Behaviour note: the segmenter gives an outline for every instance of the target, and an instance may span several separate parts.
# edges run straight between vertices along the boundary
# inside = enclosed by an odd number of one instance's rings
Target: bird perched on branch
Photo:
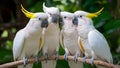
[[[22,9],[21,9],[23,13],[24,13],[26,17],[30,18],[30,19],[27,25],[22,29],[18,31],[14,39],[13,46],[13,54],[14,60],[19,60],[23,59],[24,61],[24,66],[27,68],[32,68],[33,64],[30,64],[26,65],[27,63],[27,58],[36,57],[39,50],[39,45],[42,44],[43,44],[43,42],[39,42],[41,36],[41,38],[43,38],[42,35],[42,33],[46,32],[44,30],[47,28],[48,24],[48,16],[44,13],[41,12],[37,13],[28,12],[28,11],[24,9],[22,5],[21,4]],[[18,68],[23,68],[23,65],[19,65],[21,66],[18,66]]]
[[[73,25],[72,20],[74,16],[74,14],[69,12],[61,12],[60,16],[61,14],[61,18],[60,22],[61,20],[60,24],[62,25],[62,29],[60,35],[60,41],[62,46],[65,50],[64,58],[67,59],[69,55],[75,56],[74,57],[74,61],[68,61],[70,68],[83,68],[83,64],[81,62],[77,62],[77,58],[80,56],[82,56],[79,46],[77,42],[78,38],[77,40],[78,36],[78,34],[76,28],[76,27],[77,26]]]
[[[113,61],[109,46],[104,36],[97,30],[95,28],[93,24],[93,22],[91,18],[97,17],[101,12],[103,9],[103,7],[101,10],[95,13],[90,13],[83,11],[76,11],[74,14],[75,16],[73,20],[73,24],[77,26],[77,30],[79,35],[78,42],[79,45],[81,50],[85,55],[85,56],[83,60],[84,62],[86,58],[88,57],[92,58],[90,60],[91,65],[92,64],[94,59],[97,59],[105,61],[111,63],[113,63]],[[99,68],[103,68],[101,67],[99,66]]]
[[[59,53],[58,55],[59,47],[59,35],[60,31],[59,26],[59,18],[60,12],[58,8],[54,7],[49,7],[49,8],[45,6],[45,3],[43,3],[43,8],[44,12],[48,15],[48,28],[46,29],[45,36],[45,41],[44,39],[45,42],[42,48],[42,54],[46,57],[46,61],[42,61],[42,68],[55,68],[56,66],[56,61],[55,60],[51,60],[47,61],[48,60],[50,56],[55,55],[56,56],[56,60],[57,60]]]

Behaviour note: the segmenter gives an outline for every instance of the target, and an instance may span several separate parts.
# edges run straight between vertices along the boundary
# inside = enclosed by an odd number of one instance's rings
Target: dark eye
[[[82,15],[78,16],[81,18],[82,18]]]
[[[64,16],[64,20],[65,19],[68,17]]]
[[[38,20],[41,20],[41,18],[38,18]]]

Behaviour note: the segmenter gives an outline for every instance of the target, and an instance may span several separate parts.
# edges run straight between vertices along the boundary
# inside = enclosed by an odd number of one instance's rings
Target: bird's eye
[[[65,19],[68,17],[64,16],[64,20]]]
[[[82,15],[78,16],[81,18],[82,18]]]
[[[38,20],[41,20],[41,18],[38,18]]]

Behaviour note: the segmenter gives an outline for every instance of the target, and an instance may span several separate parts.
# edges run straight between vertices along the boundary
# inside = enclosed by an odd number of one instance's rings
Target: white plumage
[[[55,60],[51,60],[47,61],[49,58],[50,57],[54,55],[55,55],[57,59],[58,55],[59,47],[59,36],[60,32],[58,20],[59,20],[59,13],[60,13],[58,8],[55,7],[51,7],[49,8],[45,6],[45,3],[43,3],[43,8],[44,12],[48,15],[48,22],[49,24],[47,30],[46,28],[45,37],[45,41],[44,39],[45,43],[43,45],[42,49],[42,53],[45,57],[46,55],[46,61],[42,61],[42,68],[55,68],[56,66],[56,61]]]
[[[42,37],[42,29],[43,25],[41,24],[47,23],[45,24],[49,23],[45,20],[47,20],[47,15],[44,13],[31,13],[26,10],[22,7],[22,11],[27,17],[31,18],[27,25],[25,26],[26,27],[18,31],[14,39],[13,46],[13,54],[14,60],[20,60],[24,58],[25,59],[26,58],[36,57],[39,50],[40,44],[42,44],[38,41],[40,41],[40,37]],[[25,68],[32,68],[33,64],[29,64],[25,66],[27,67]],[[21,66],[18,66],[18,68],[23,68],[23,65],[19,65]],[[26,63],[24,59],[24,61],[25,65],[27,62]]]
[[[96,17],[97,17],[98,13],[99,15],[100,13],[103,9],[101,9],[101,10],[95,13],[90,13],[82,11],[77,11],[74,13],[75,17],[73,20],[74,21],[73,25],[75,23],[76,26],[77,24],[77,29],[79,36],[78,42],[80,47],[82,51],[83,53],[84,51],[85,56],[83,60],[85,60],[86,56],[87,57],[91,58],[90,62],[92,65],[93,60],[96,59],[97,59],[111,63],[113,63],[113,61],[109,46],[104,36],[98,31],[97,31],[93,25],[93,23],[91,19],[91,18]],[[103,68],[104,67],[98,66],[99,68]]]
[[[69,54],[70,55],[74,56],[74,61],[70,61],[68,61],[70,68],[83,68],[83,64],[80,62],[74,63],[76,62],[73,62],[78,58],[76,57],[82,56],[80,49],[77,42],[78,34],[75,26],[73,25],[72,20],[74,16],[73,17],[73,13],[67,12],[61,12],[61,16],[62,20],[61,22],[62,26],[61,34],[60,35],[60,39],[62,47],[65,49],[65,53],[64,57],[66,54],[65,60]]]

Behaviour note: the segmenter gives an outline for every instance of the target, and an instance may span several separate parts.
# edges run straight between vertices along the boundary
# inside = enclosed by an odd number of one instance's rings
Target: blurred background
[[[25,17],[23,13],[21,12],[20,7],[21,9],[20,4],[23,4],[24,8],[31,12],[43,12],[42,7],[43,2],[47,3],[46,4],[46,6],[51,7],[51,6],[58,7],[61,11],[65,11],[74,12],[78,10],[83,10],[89,12],[95,12],[99,10],[103,7],[104,7],[104,9],[100,15],[96,18],[93,19],[95,27],[104,35],[108,42],[111,49],[112,55],[114,60],[114,64],[119,64],[120,66],[120,0],[0,0],[0,64],[1,64],[13,61],[12,50],[12,46],[14,37],[17,31],[23,28],[27,23],[29,19]],[[67,61],[63,60],[58,60],[56,68],[69,68]],[[39,68],[41,67],[41,63],[37,64],[34,64],[34,68]],[[84,64],[84,67],[87,68],[94,68],[90,66],[92,65],[87,64]],[[61,47],[60,49],[60,54],[63,55],[64,53],[64,51]]]

